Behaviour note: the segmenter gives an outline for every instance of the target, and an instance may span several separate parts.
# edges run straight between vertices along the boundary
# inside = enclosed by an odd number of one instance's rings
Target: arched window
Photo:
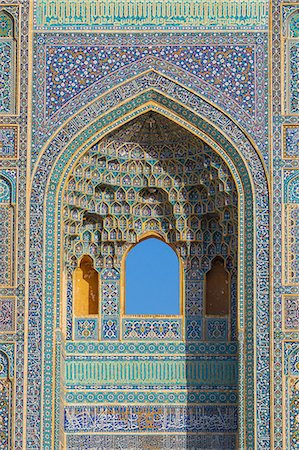
[[[180,314],[179,283],[179,260],[174,250],[160,239],[154,238],[148,238],[135,245],[130,251],[126,259],[126,305],[125,314],[168,315],[175,315]]]
[[[208,316],[227,316],[229,313],[229,274],[224,266],[224,259],[218,256],[212,261],[211,269],[207,272],[206,277],[206,284],[205,288],[206,292],[205,304],[206,314]]]
[[[79,317],[85,316],[93,314],[98,314],[99,297],[98,276],[98,272],[94,269],[93,264],[92,258],[88,256],[84,256],[81,260],[79,268],[75,269],[74,274],[74,293],[75,315]]]
[[[0,113],[12,114],[15,113],[15,96],[16,58],[16,43],[13,17],[3,9],[0,9],[0,75],[2,83],[2,88],[0,96]],[[1,70],[1,66],[3,66],[3,70]]]

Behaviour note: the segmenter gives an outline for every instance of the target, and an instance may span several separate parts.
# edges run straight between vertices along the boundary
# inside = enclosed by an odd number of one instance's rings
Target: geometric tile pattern
[[[299,447],[299,377],[297,378],[292,378],[290,381],[289,391],[290,391],[289,405],[290,411],[289,423],[290,429],[289,441],[290,449]]]
[[[286,271],[285,275],[288,283],[299,283],[299,271],[298,273],[299,265],[299,234],[298,236],[299,228],[299,205],[295,204],[288,204],[285,209],[286,219],[285,223],[286,229],[286,251],[285,255],[286,261]]]
[[[291,114],[299,114],[299,42],[295,42],[289,45],[289,62],[290,72],[289,76],[290,102],[289,106]]]
[[[1,127],[0,125],[0,158],[12,158],[16,157],[17,149],[17,127],[15,126],[6,126],[2,125]]]
[[[289,428],[289,448],[294,449],[299,447],[299,377],[295,378],[291,378],[289,381],[289,424],[288,422]]]
[[[253,442],[255,429],[260,448],[269,448],[269,378],[268,237],[268,198],[264,172],[258,156],[242,131],[242,126],[263,154],[268,164],[266,99],[267,57],[264,53],[269,34],[259,31],[267,28],[267,2],[260,0],[239,2],[223,0],[217,3],[209,1],[160,2],[152,1],[108,2],[74,1],[68,11],[69,2],[37,0],[35,4],[35,24],[48,30],[60,28],[58,33],[37,33],[35,52],[33,118],[34,126],[32,151],[34,160],[42,149],[32,185],[31,237],[28,362],[27,449],[58,446],[57,437],[51,434],[54,413],[55,428],[59,431],[60,400],[59,387],[52,385],[55,352],[56,381],[61,380],[59,345],[65,346],[78,349],[76,364],[96,366],[102,358],[116,352],[140,350],[142,359],[145,351],[154,352],[161,348],[169,354],[184,344],[178,340],[171,341],[139,339],[138,343],[118,341],[122,324],[116,321],[120,313],[118,280],[109,275],[104,281],[105,297],[100,311],[106,315],[98,325],[106,341],[85,340],[62,342],[53,347],[53,333],[59,337],[60,317],[65,315],[59,301],[63,255],[59,253],[62,242],[60,226],[64,217],[54,215],[64,201],[58,188],[65,184],[63,171],[98,140],[96,136],[106,127],[111,129],[147,101],[155,101],[167,111],[203,131],[216,149],[216,141],[231,157],[230,167],[241,175],[245,196],[239,184],[240,206],[240,233],[247,235],[240,243],[246,247],[246,264],[242,262],[243,248],[240,249],[239,273],[241,280],[238,294],[240,309],[240,423],[246,415],[247,443],[236,442],[235,432],[218,434],[214,429],[211,434],[177,436],[170,433],[153,434],[153,420],[149,422],[150,429],[143,435],[93,435],[69,436],[67,446],[71,448],[150,448],[250,448],[259,447]],[[198,271],[195,277],[188,277],[188,313],[194,325],[200,324],[198,334],[202,340],[207,330],[206,324],[200,322],[204,307],[196,302],[203,296],[202,287],[195,292],[201,280]],[[125,405],[119,401],[107,411],[116,424],[121,413],[128,428],[127,411],[131,418],[139,417],[138,428],[144,424],[144,410],[151,416],[156,405],[150,400],[151,405],[122,409]],[[86,26],[93,30],[98,27],[163,27],[163,33],[99,33],[60,32],[70,26],[77,31]],[[191,415],[197,423],[204,417],[209,422],[210,412],[222,421],[223,405],[232,409],[237,407],[213,402],[202,405],[196,403]],[[155,411],[158,424],[161,417],[168,423],[184,421],[186,404],[178,408],[171,404],[169,415],[164,414],[164,404]],[[64,73],[63,46],[70,57],[71,50],[82,49],[83,66],[77,52],[78,62],[74,60],[74,75],[70,76],[68,63],[64,66],[67,89],[58,80]],[[95,427],[111,427],[110,417],[90,402],[86,423],[93,415]],[[61,66],[51,64],[57,75],[46,77],[45,61],[51,52],[61,57]],[[217,33],[166,33],[173,27],[217,29]],[[133,63],[118,68],[112,59],[123,47],[126,58],[137,58]],[[101,51],[110,56],[101,64],[87,61],[88,57]],[[238,61],[238,55],[244,56],[244,49],[249,49],[254,60],[243,74],[246,59]],[[51,108],[57,102],[61,106],[50,119],[45,113],[46,99]],[[224,343],[216,339],[207,347],[207,355],[217,351]],[[251,197],[251,189],[243,159],[247,162],[255,191],[254,206]],[[84,402],[73,418],[84,424]],[[70,277],[68,281],[68,317],[72,318]],[[161,96],[148,98],[143,93],[151,89],[160,92]],[[211,327],[211,336],[219,337],[220,324]],[[213,58],[206,62],[200,59],[208,54],[204,46],[208,47]],[[252,268],[252,255],[257,263],[253,270],[257,276],[253,287]],[[138,47],[151,53],[138,59]],[[189,47],[202,51],[196,61]],[[148,370],[152,362],[142,361],[142,370]],[[252,406],[252,395],[256,390],[256,413]],[[201,95],[226,113],[202,101]],[[226,135],[238,151],[234,153],[226,140]],[[220,62],[212,48],[226,50],[219,53]],[[246,28],[254,28],[258,33],[245,33]],[[252,207],[255,213],[255,228],[252,223]],[[45,99],[44,94],[54,93],[53,98]],[[247,396],[243,385],[245,368]],[[215,66],[221,78],[212,72]],[[67,405],[73,411],[79,405]],[[100,77],[93,84],[92,75]],[[97,72],[89,71],[94,63]],[[105,77],[100,73],[107,65]],[[198,118],[203,118],[204,131]],[[234,296],[238,290],[233,282]],[[200,352],[201,348],[195,341],[194,345]],[[167,394],[169,400],[172,393],[169,388]],[[239,70],[233,75],[236,63]],[[243,325],[247,335],[242,336]],[[68,337],[73,335],[71,327]],[[191,110],[197,118],[191,117]],[[253,303],[256,309],[253,317]]]
[[[299,38],[299,13],[297,8],[297,12],[293,13],[291,16],[290,22],[289,25],[289,34],[291,38]]]
[[[0,424],[0,449],[10,449],[12,427],[11,426],[11,419],[12,397],[12,387],[11,382],[9,378],[8,359],[6,354],[0,351],[0,393],[1,391],[0,400],[0,415],[1,419]]]
[[[15,93],[14,84],[14,45],[13,41],[0,41],[0,75],[2,82],[0,96],[0,113],[13,113],[14,97]]]
[[[15,327],[15,298],[13,297],[0,297],[0,331],[1,333],[14,331]]]
[[[214,319],[208,318],[206,321],[206,339],[209,340],[227,340],[228,336],[227,335],[228,332],[227,327],[227,321],[224,319]]]
[[[7,379],[0,378],[0,390],[1,394],[0,399],[0,412],[1,416],[0,433],[0,449],[7,449],[11,448],[10,446],[11,424],[11,414],[12,392],[11,382]]]
[[[89,339],[93,340],[98,339],[98,323],[97,319],[75,319],[75,339]]]
[[[286,170],[284,176],[284,199],[285,203],[293,203],[298,204],[299,202],[299,172],[296,170]]]
[[[283,145],[284,157],[289,158],[298,158],[299,156],[299,126],[297,125],[292,125],[284,127],[283,132],[283,136],[284,140]]]
[[[0,176],[0,203],[3,204],[8,204],[10,203],[12,198],[11,185],[9,181],[9,180],[2,176]]]
[[[114,406],[108,407],[96,406],[92,407],[82,406],[71,406],[65,408],[65,420],[67,432],[107,432],[118,433],[126,431],[130,433],[145,432],[149,432],[156,433],[160,432],[167,433],[174,433],[179,431],[192,432],[218,432],[227,433],[236,432],[237,428],[237,406],[206,406],[181,407],[157,406]]]
[[[15,202],[15,171],[6,171],[2,170],[0,174],[0,214],[1,218],[0,225],[0,240],[1,244],[0,249],[0,266],[2,270],[0,272],[0,286],[10,286],[13,282],[13,262],[14,254],[13,256],[14,240],[14,219],[15,215],[13,203]]]
[[[235,390],[237,383],[237,374],[238,370],[236,357],[224,354],[216,356],[208,355],[204,358],[197,357],[187,358],[183,355],[176,355],[169,357],[161,354],[150,357],[142,356],[137,357],[131,356],[104,356],[100,359],[86,354],[81,357],[67,356],[65,363],[65,378],[67,388],[80,388],[86,391],[84,395],[88,397],[88,391],[96,386],[99,390],[113,386],[126,391],[130,386],[132,395],[138,395],[138,390],[144,388],[155,388],[158,393],[160,389],[168,390],[175,386],[179,390],[187,387],[199,393],[201,389],[212,389],[219,398],[219,390],[224,391]],[[138,384],[139,389],[134,389]]]
[[[0,276],[0,285],[7,286],[12,285],[12,263],[13,229],[13,208],[9,205],[0,203],[0,213],[1,217],[0,228],[0,239],[1,243],[0,250],[0,263],[1,267]]]
[[[174,34],[169,41],[167,34],[161,33],[155,37],[148,34],[113,34],[93,35],[93,46],[90,47],[90,40],[85,34],[70,36],[66,33],[62,34],[39,34],[35,42],[36,67],[37,73],[33,83],[36,91],[36,109],[33,117],[34,125],[33,141],[32,145],[33,161],[43,145],[63,120],[70,116],[72,112],[93,101],[120,83],[130,81],[132,72],[140,76],[150,70],[176,80],[183,85],[189,85],[190,89],[199,92],[228,113],[246,129],[254,134],[265,159],[268,163],[267,144],[265,133],[266,121],[265,109],[267,105],[266,90],[266,72],[263,68],[267,61],[266,50],[266,42],[262,34],[251,33],[242,35],[241,43],[237,34],[183,34]],[[238,85],[252,86],[250,92],[254,91],[259,100],[252,105],[256,114],[247,113],[248,105],[242,101],[235,101],[233,96],[224,95],[221,81],[218,88],[207,82],[205,65],[209,66],[211,80],[215,75],[210,66],[219,66],[215,53],[211,60],[206,51],[206,46],[220,48],[229,50],[223,59],[227,64],[227,72],[223,73],[225,79],[231,79],[231,86],[225,88],[239,96]],[[56,55],[57,75],[62,76],[68,84],[70,91],[65,91],[65,86],[61,86],[64,94],[70,99],[49,121],[45,115],[44,103],[48,101],[45,95],[48,90],[45,74],[48,64],[47,55],[51,56],[51,51]],[[105,54],[115,52],[114,58],[107,60],[108,65],[117,64],[117,54],[124,46],[127,55],[132,57],[135,62],[124,62],[119,69],[105,74],[102,67],[95,77],[101,77],[95,83],[94,74],[90,73],[91,67],[89,60],[93,52],[92,47],[94,47]],[[68,65],[64,66],[57,60],[59,55],[63,58],[65,46],[70,54],[80,48],[84,49],[84,53],[77,55],[87,63],[80,69],[80,59],[74,62],[76,74],[81,78],[80,86],[74,85]],[[174,60],[164,58],[164,54],[172,53],[181,48],[185,49],[191,56],[190,61],[180,62],[176,55]],[[236,62],[236,66],[231,67],[231,62],[235,58],[233,48],[238,48],[247,57],[246,62]],[[51,90],[59,96],[59,78],[53,79]],[[136,80],[132,86],[125,88],[132,92],[136,91],[141,81]],[[191,48],[198,53],[198,63],[192,60]],[[119,103],[126,92],[121,88],[117,94]],[[153,76],[145,76],[143,83],[145,89]],[[138,56],[141,47],[147,49],[143,59]],[[102,106],[93,104],[92,110],[100,113]],[[229,74],[239,68],[238,80]],[[247,71],[255,66],[255,77]],[[201,60],[201,55],[206,55],[207,64],[203,65],[205,60]],[[248,73],[249,79],[243,79],[244,71]],[[86,79],[82,77],[82,71],[86,71]],[[58,98],[61,105],[66,101]],[[169,81],[166,78],[165,91]],[[108,104],[112,100],[109,93]],[[94,52],[95,62],[98,54]],[[80,88],[82,82],[85,90]],[[106,100],[103,105],[105,111]]]
[[[17,46],[14,37],[17,36],[18,26],[18,7],[10,5],[4,9],[0,4],[0,81],[0,114],[15,114],[16,86],[15,82],[16,78],[16,52]]]
[[[94,390],[86,393],[77,389],[68,389],[65,396],[66,400],[69,404],[142,404],[176,404],[180,405],[191,404],[236,404],[238,401],[237,390],[233,390],[223,391],[219,393],[214,390],[194,390],[190,391],[182,389],[178,391],[174,391],[167,389],[157,391],[140,389],[135,393],[129,390],[110,388],[104,390]]]
[[[286,449],[291,450],[298,447],[299,439],[298,415],[299,411],[299,347],[298,342],[286,341],[284,344],[284,377],[286,389],[285,398],[284,411],[285,424],[287,428],[286,437]]]

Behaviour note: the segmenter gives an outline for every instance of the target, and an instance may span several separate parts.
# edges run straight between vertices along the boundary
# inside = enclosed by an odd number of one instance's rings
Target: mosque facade
[[[280,449],[299,449],[299,3],[293,0],[0,0],[0,411],[0,449],[133,449]],[[180,305],[177,314],[130,314],[126,307],[126,259],[131,250],[147,238],[155,238],[170,246],[179,258]]]

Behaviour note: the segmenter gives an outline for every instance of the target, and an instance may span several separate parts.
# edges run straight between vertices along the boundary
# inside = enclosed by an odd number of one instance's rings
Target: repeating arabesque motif
[[[154,449],[169,449],[192,448],[212,450],[216,448],[231,449],[236,448],[237,442],[234,434],[219,434],[213,433],[209,435],[201,434],[173,434],[167,433],[157,434],[153,433],[149,434],[108,434],[83,434],[79,436],[71,434],[67,436],[67,444],[69,449],[80,450],[83,448],[94,448],[98,449],[113,448],[148,448],[149,446]]]
[[[53,114],[70,100],[92,84],[101,80],[107,75],[131,65],[148,57],[169,63],[194,75],[201,78],[215,89],[221,89],[221,93],[231,98],[242,107],[250,115],[255,114],[254,98],[256,93],[255,76],[253,68],[257,58],[255,47],[246,45],[203,45],[199,46],[195,44],[186,46],[182,41],[181,45],[162,45],[158,42],[153,46],[144,45],[136,40],[135,45],[129,46],[102,46],[90,45],[80,46],[54,45],[47,48],[45,56],[46,78],[46,108],[44,113],[48,120]]]

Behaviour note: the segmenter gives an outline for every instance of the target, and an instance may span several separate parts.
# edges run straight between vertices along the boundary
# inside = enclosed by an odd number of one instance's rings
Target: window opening
[[[126,314],[165,315],[175,315],[180,314],[179,283],[179,261],[176,253],[171,247],[159,239],[153,238],[149,238],[142,241],[133,247],[128,254],[126,260]]]
[[[94,269],[93,264],[92,258],[88,256],[84,256],[81,260],[79,267],[74,271],[74,288],[75,310],[75,315],[79,317],[94,314],[98,314],[99,294],[98,289],[98,272]]]

